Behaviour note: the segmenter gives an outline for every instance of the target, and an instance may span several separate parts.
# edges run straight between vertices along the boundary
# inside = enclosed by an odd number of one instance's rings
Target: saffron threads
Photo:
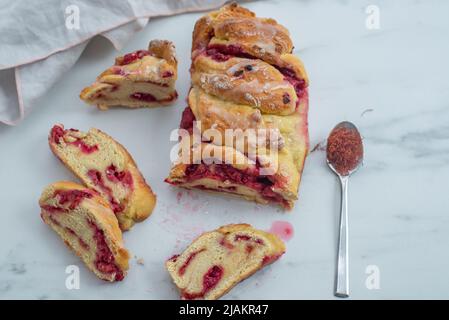
[[[339,127],[332,131],[327,141],[327,158],[337,172],[342,175],[348,175],[351,170],[355,169],[363,155],[363,145],[360,136],[356,130],[344,127]]]

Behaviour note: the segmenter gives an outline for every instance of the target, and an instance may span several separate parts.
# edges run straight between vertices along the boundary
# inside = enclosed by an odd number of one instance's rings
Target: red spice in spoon
[[[327,158],[329,162],[339,174],[344,176],[347,175],[356,168],[363,156],[363,146],[362,141],[357,129],[345,126],[337,126],[330,134],[327,141]]]

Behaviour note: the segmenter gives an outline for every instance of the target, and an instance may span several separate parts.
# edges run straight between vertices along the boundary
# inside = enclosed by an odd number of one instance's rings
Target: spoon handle
[[[348,186],[349,176],[340,177],[341,187],[341,202],[340,225],[339,231],[338,250],[338,256],[336,277],[336,281],[335,296],[344,298],[349,297],[349,271],[348,248]]]

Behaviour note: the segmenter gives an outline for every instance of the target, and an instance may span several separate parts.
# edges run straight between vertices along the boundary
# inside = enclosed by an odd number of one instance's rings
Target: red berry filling
[[[176,262],[178,258],[180,255],[178,254],[176,254],[174,255],[168,259],[169,260],[167,261]]]
[[[131,93],[130,98],[133,99],[141,101],[149,102],[153,102],[157,101],[155,97],[152,94],[148,93],[136,92],[132,94]]]
[[[231,244],[231,243],[227,241],[226,237],[224,237],[220,240],[219,244],[226,248],[231,250],[232,249],[234,248],[233,244]]]
[[[41,205],[40,207],[44,210],[49,212],[52,213],[66,212],[67,210],[63,208],[57,206],[47,205]]]
[[[78,139],[73,142],[68,143],[78,147],[82,152],[86,154],[90,154],[98,150],[98,146],[96,145],[90,146],[86,144],[83,140],[79,139]]]
[[[50,134],[50,138],[53,143],[58,144],[59,144],[61,138],[63,138],[65,131],[62,127],[55,125],[51,130]]]
[[[59,204],[63,206],[68,204],[68,208],[71,210],[75,209],[81,202],[84,198],[90,198],[93,196],[91,192],[86,191],[82,190],[56,190],[54,193],[54,197],[58,197],[59,199]]]
[[[273,191],[272,187],[275,183],[272,181],[274,177],[260,176],[259,177],[258,172],[240,171],[229,165],[223,164],[208,165],[202,164],[190,164],[186,169],[185,173],[188,181],[192,181],[206,177],[222,181],[228,180],[238,184],[243,184],[258,191],[264,198],[270,201],[280,203],[288,207],[288,203],[278,194]],[[195,120],[195,116],[188,105],[183,112],[180,127],[192,133],[193,123]],[[233,192],[237,189],[233,186],[230,187],[222,188],[224,191]],[[195,188],[202,189],[208,189],[207,187],[201,186],[195,186]]]
[[[284,79],[290,83],[293,86],[298,97],[301,97],[304,93],[305,87],[306,89],[306,84],[304,79],[299,79],[295,76],[293,71],[283,68],[285,69],[280,69],[280,72],[284,75]],[[283,100],[284,103],[288,103],[290,101],[286,102],[285,101],[287,100],[285,95],[284,94]]]
[[[171,71],[164,71],[162,74],[162,78],[168,78],[173,76],[175,74]]]
[[[264,241],[263,240],[259,238],[255,238],[248,235],[241,234],[237,234],[234,238],[234,241],[241,241],[250,242],[246,245],[245,249],[248,254],[250,254],[254,249],[254,245],[252,244],[264,245]]]
[[[195,257],[200,253],[206,251],[204,248],[197,251],[191,253],[181,267],[179,268],[178,273],[181,277],[184,274],[187,268]]]
[[[193,115],[192,109],[188,106],[183,110],[180,126],[181,130],[182,129],[188,130],[190,133],[193,127],[193,123],[196,119],[194,113]]]
[[[112,189],[107,186],[104,181],[101,172],[97,171],[98,170],[90,169],[87,174],[90,179],[91,179],[92,183],[98,187],[101,191],[107,195],[110,204],[112,208],[112,209],[116,214],[123,211],[124,210],[124,206],[118,202],[115,198],[113,194]]]
[[[115,259],[111,251],[106,242],[103,230],[99,229],[97,225],[91,221],[87,221],[94,231],[94,239],[96,243],[97,248],[95,264],[96,267],[100,272],[108,274],[115,273],[115,280],[120,281],[124,279],[124,274],[122,270],[115,264]]]
[[[222,62],[227,60],[233,57],[233,56],[242,58],[255,59],[255,57],[248,53],[244,52],[243,48],[237,45],[227,45],[217,44],[213,44],[208,46],[206,50],[206,54],[216,61]]]
[[[275,184],[270,177],[258,175],[258,170],[254,171],[244,170],[246,171],[239,170],[230,165],[224,164],[215,164],[211,165],[199,164],[191,164],[186,167],[185,173],[187,181],[192,181],[203,178],[209,178],[221,181],[225,181],[227,180],[233,183],[244,185],[257,191],[266,199],[275,202],[283,203],[284,199],[278,194],[273,191],[272,188]]]
[[[265,255],[262,261],[262,266],[264,266],[272,263],[281,257],[282,254],[278,255],[266,256]]]
[[[72,132],[77,132],[79,131],[74,129],[64,130],[62,126],[55,125],[52,129],[50,134],[50,138],[53,143],[58,144],[60,143],[61,138],[63,139],[66,134]],[[82,152],[86,154],[90,154],[98,150],[98,146],[96,145],[88,145],[80,138],[75,137],[71,137],[76,139],[75,140],[69,142],[64,140],[66,144],[73,145],[79,148]]]
[[[116,183],[120,182],[121,183],[125,186],[130,189],[132,189],[133,185],[133,179],[131,173],[128,171],[118,171],[116,167],[112,164],[106,169],[106,177],[112,182]]]
[[[203,277],[203,287],[201,292],[197,293],[191,293],[185,292],[187,291],[182,292],[182,297],[185,299],[191,300],[199,298],[203,298],[206,294],[208,292],[216,286],[223,276],[224,271],[222,267],[217,265],[214,265],[209,269]]]
[[[235,235],[234,240],[237,241],[247,241],[251,240],[251,237],[247,235],[237,234],[239,235]]]
[[[121,58],[117,59],[116,64],[119,65],[126,65],[131,63],[146,56],[150,55],[152,54],[148,51],[146,50],[139,50],[125,55]]]

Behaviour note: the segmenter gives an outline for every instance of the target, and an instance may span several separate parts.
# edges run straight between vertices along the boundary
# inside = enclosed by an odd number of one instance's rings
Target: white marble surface
[[[194,22],[201,14],[186,14],[180,16],[151,20],[147,28],[130,41],[123,52],[145,47],[150,38],[167,38],[175,41],[180,61],[179,101],[171,108],[149,110],[100,112],[83,104],[78,98],[79,90],[110,64],[117,53],[105,39],[97,38],[91,43],[73,70],[61,79],[21,125],[14,127],[0,126],[0,179],[1,183],[0,264],[0,298],[50,299],[54,298],[125,299],[176,299],[178,295],[164,269],[163,261],[186,246],[199,232],[232,222],[247,222],[266,230],[274,220],[288,221],[294,225],[295,236],[287,243],[287,252],[281,260],[234,288],[225,298],[250,299],[298,299],[333,298],[333,286],[339,203],[339,184],[326,166],[323,151],[312,152],[307,160],[300,191],[300,199],[292,213],[284,213],[275,208],[193,192],[177,199],[178,190],[162,182],[169,170],[170,131],[177,127],[189,85],[188,73],[191,32]],[[449,177],[449,36],[448,1],[290,1],[266,1],[246,4],[260,15],[276,18],[290,30],[299,55],[303,60],[310,76],[310,134],[312,147],[324,139],[335,124],[343,120],[350,120],[357,124],[364,137],[366,160],[363,168],[350,180],[350,250],[352,298],[372,299],[385,298],[449,298],[449,199],[447,192]],[[55,122],[82,129],[95,126],[111,134],[128,148],[159,197],[156,210],[150,218],[124,235],[127,246],[135,257],[144,259],[144,265],[139,265],[133,257],[128,277],[122,283],[110,284],[97,280],[40,220],[37,201],[43,187],[56,180],[74,179],[50,152],[47,143],[47,133]],[[81,265],[81,286],[80,290],[67,290],[65,268],[71,264]],[[365,7],[374,3],[380,8],[380,30],[367,30]],[[380,290],[367,290],[365,268],[375,264],[380,270]]]

